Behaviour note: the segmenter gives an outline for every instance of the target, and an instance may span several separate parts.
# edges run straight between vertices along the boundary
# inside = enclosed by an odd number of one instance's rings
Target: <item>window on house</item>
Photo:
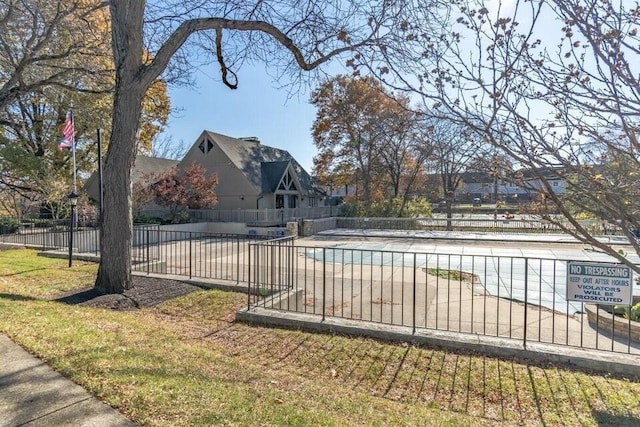
[[[559,182],[557,181],[553,181],[552,184],[553,187],[557,187],[559,184]]]
[[[201,142],[198,147],[203,154],[207,154],[209,152],[213,149],[213,143],[207,138],[202,141]]]
[[[275,207],[276,209],[280,209],[284,208],[284,195],[276,195],[276,199],[275,200],[276,204]]]
[[[287,191],[299,191],[295,184],[295,183],[292,176],[288,170],[287,172],[280,183],[279,187],[278,185],[278,190]]]

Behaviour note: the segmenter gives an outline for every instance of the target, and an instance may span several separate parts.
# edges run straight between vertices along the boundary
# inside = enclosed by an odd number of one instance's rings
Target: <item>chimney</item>
[[[259,144],[260,144],[260,142],[259,138],[254,136],[249,136],[251,137],[242,137],[238,139],[240,139],[249,142],[253,142]]]

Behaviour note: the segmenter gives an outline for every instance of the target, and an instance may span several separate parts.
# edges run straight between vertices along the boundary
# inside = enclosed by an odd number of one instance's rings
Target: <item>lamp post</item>
[[[72,192],[67,196],[71,207],[71,215],[69,231],[69,251],[68,266],[72,268],[73,244],[74,231],[75,217],[75,212],[77,204],[78,196],[76,193]]]
[[[329,185],[329,201],[330,213],[330,217],[334,216],[332,214],[333,196],[333,181],[331,181]]]

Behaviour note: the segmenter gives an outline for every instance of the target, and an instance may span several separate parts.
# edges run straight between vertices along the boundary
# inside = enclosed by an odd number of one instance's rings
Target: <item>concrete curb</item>
[[[633,378],[640,378],[640,357],[633,355],[582,349],[528,341],[525,348],[522,341],[512,339],[479,335],[431,330],[417,330],[415,335],[410,327],[387,325],[377,323],[335,318],[327,318],[323,321],[319,315],[285,312],[258,307],[248,311],[244,310],[236,313],[236,320],[243,322],[320,332],[333,332],[347,335],[368,337],[385,341],[398,342],[408,342],[422,345],[433,346],[460,351],[479,353],[498,358],[510,358],[542,364],[553,363],[588,371],[593,371]]]

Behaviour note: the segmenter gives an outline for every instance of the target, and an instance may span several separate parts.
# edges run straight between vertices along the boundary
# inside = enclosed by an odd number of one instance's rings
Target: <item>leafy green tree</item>
[[[75,138],[78,143],[76,153],[80,190],[83,177],[95,171],[97,163],[96,128],[108,129],[111,125],[110,114],[112,106],[114,84],[110,29],[106,8],[87,2],[45,2],[24,0],[0,4],[1,24],[6,31],[0,34],[0,44],[9,55],[0,62],[0,74],[7,76],[6,97],[0,97],[0,126],[3,136],[0,140],[0,188],[6,195],[5,200],[17,200],[30,201],[21,205],[34,209],[44,205],[54,216],[65,215],[67,194],[71,191],[72,164],[69,150],[61,151],[56,147],[61,137],[60,127],[69,108],[75,109]],[[166,123],[170,107],[165,83],[158,80],[151,85],[143,104],[143,119],[138,140],[140,152],[150,151],[154,139]],[[23,46],[31,46],[33,51],[24,51]],[[18,205],[13,204],[15,214],[19,214]],[[16,82],[12,89],[8,88],[13,78]]]

